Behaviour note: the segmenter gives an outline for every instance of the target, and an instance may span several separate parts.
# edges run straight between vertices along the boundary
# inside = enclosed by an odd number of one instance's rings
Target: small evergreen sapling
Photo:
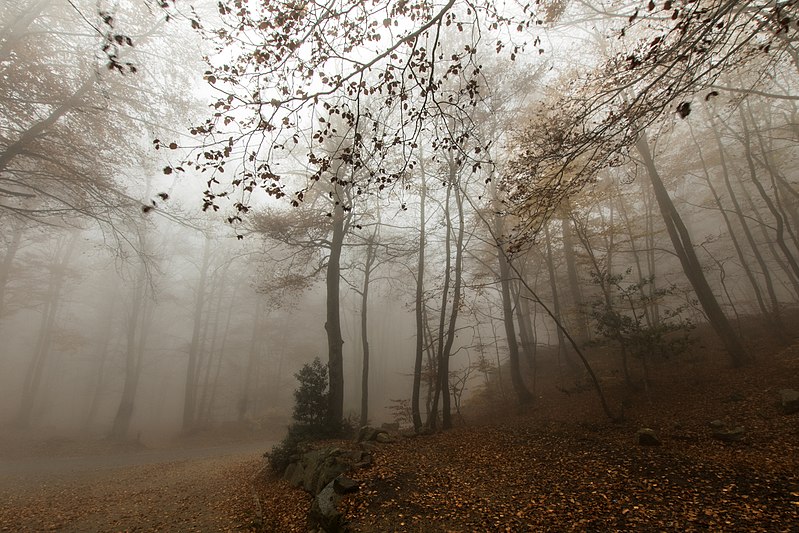
[[[317,356],[312,363],[304,365],[295,376],[300,384],[294,392],[295,402],[293,413],[293,423],[289,426],[287,436],[267,454],[273,471],[282,473],[290,463],[293,455],[297,455],[299,447],[302,443],[340,436],[343,429],[342,424],[330,423],[328,415],[328,372],[327,365],[322,363]]]
[[[328,376],[327,365],[321,363],[320,359],[316,357],[311,364],[306,364],[295,376],[298,380],[299,386],[294,392],[295,404],[293,414],[293,419],[296,423],[312,427],[322,427],[326,422],[328,411]]]

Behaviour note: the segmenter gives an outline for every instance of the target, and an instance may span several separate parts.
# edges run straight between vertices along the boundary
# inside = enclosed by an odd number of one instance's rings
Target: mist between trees
[[[648,387],[662,365],[681,365],[697,329],[709,333],[730,365],[756,364],[743,327],[762,323],[776,344],[792,342],[799,286],[797,1],[534,2],[527,5],[385,2],[128,1],[108,3],[29,0],[0,6],[0,379],[2,424],[36,431],[148,440],[219,427],[281,432],[289,420],[298,370],[317,356],[329,366],[328,417],[360,424],[396,420],[417,430],[447,428],[466,417],[461,408],[475,393],[513,404],[531,404],[544,387],[592,387],[607,418],[622,416],[617,399],[604,393],[609,383]]]

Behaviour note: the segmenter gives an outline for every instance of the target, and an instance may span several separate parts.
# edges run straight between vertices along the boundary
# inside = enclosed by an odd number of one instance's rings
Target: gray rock
[[[741,426],[737,426],[730,429],[715,429],[712,433],[713,438],[725,442],[733,442],[740,441],[744,437],[745,433],[745,429]]]
[[[284,473],[284,477],[288,482],[294,486],[298,487],[302,486],[305,474],[303,466],[299,462],[295,462],[290,464],[289,465]]]
[[[718,419],[711,421],[707,424],[714,430],[720,430],[725,429],[726,425],[722,420]]]
[[[344,476],[338,476],[333,482],[333,487],[337,494],[345,494],[357,492],[359,489],[359,484],[355,481],[351,479]]]
[[[360,429],[357,441],[360,442],[368,442],[375,441],[377,437],[381,430],[375,428],[370,426],[364,426]]]
[[[284,478],[294,486],[299,487],[313,495],[317,494],[326,486],[339,476],[357,467],[367,466],[371,465],[371,455],[363,450],[345,451],[338,448],[330,447],[312,450],[301,455],[297,461],[290,464],[284,473]]]
[[[655,431],[650,428],[641,428],[636,433],[637,437],[637,441],[639,445],[646,446],[657,446],[661,445],[661,442],[657,435]]]
[[[342,514],[337,509],[342,497],[335,490],[332,480],[316,496],[313,501],[309,517],[310,521],[312,527],[316,527],[327,533],[342,533],[346,531],[346,526]]]
[[[779,391],[779,393],[781,406],[783,413],[788,414],[799,412],[799,391],[792,389],[783,389]]]
[[[369,454],[373,453],[377,448],[377,447],[374,443],[368,442],[361,442],[359,445],[360,449],[366,453]]]
[[[375,441],[382,444],[394,443],[394,439],[387,433],[382,431],[376,434]]]

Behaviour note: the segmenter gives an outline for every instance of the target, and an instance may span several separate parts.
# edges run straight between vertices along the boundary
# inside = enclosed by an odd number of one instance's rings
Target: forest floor
[[[66,531],[77,532],[165,531],[170,532],[223,532],[247,529],[254,514],[253,497],[249,481],[262,465],[261,455],[255,451],[226,456],[86,470],[79,474],[72,472],[62,475],[47,474],[46,478],[26,475],[10,482],[7,476],[0,476],[0,531],[20,532]]]
[[[705,357],[712,347],[699,347],[694,356],[653,369],[649,388],[631,391],[620,382],[604,379],[611,407],[618,412],[624,404],[624,422],[610,422],[605,418],[592,390],[584,386],[539,388],[535,404],[519,413],[509,401],[475,402],[455,429],[429,436],[399,437],[395,443],[378,446],[371,467],[351,473],[361,488],[342,502],[351,530],[367,532],[584,531],[799,531],[799,414],[783,415],[778,406],[778,390],[799,387],[799,344],[775,352],[764,347],[756,362],[742,369],[732,369],[719,357]],[[264,505],[265,531],[306,531],[310,496],[280,480],[262,477],[256,486]],[[708,422],[715,420],[746,428],[742,441],[727,443],[714,439]],[[635,432],[644,426],[655,430],[663,443],[659,446],[639,446]]]
[[[713,345],[698,345],[691,355],[651,365],[649,387],[640,387],[641,369],[633,376],[640,386],[631,391],[611,366],[596,366],[614,413],[624,412],[623,422],[611,422],[605,417],[593,390],[582,380],[555,379],[561,372],[540,353],[535,403],[520,412],[514,405],[507,384],[504,396],[496,383],[492,394],[477,395],[468,402],[454,429],[429,436],[397,436],[395,443],[376,445],[372,466],[350,474],[359,484],[359,492],[345,497],[342,506],[352,531],[374,532],[577,531],[799,531],[799,414],[783,415],[778,406],[778,390],[799,387],[799,343],[779,350],[761,341],[755,362],[741,369],[730,368]],[[89,456],[74,456],[78,444],[60,441],[0,460],[0,531],[252,531],[285,532],[308,532],[309,494],[264,474],[266,442],[220,444],[213,436],[197,435],[182,446],[161,450],[101,448]],[[742,441],[727,443],[714,439],[708,423],[715,420],[746,428]],[[661,446],[638,446],[635,432],[644,426],[658,432]]]
[[[264,466],[262,453],[277,441],[269,435],[252,435],[232,443],[228,436],[199,433],[158,448],[105,440],[58,437],[43,438],[32,432],[4,431],[0,443],[0,531],[17,532],[63,531],[72,532],[120,532],[124,531],[207,532],[238,531],[250,529],[251,521],[256,515],[251,479]]]

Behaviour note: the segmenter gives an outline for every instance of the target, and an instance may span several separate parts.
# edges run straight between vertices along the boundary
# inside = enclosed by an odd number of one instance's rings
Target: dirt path
[[[103,457],[44,459],[0,463],[0,531],[68,531],[85,532],[126,531],[201,531],[205,532],[234,531],[245,528],[255,514],[255,505],[249,487],[249,478],[260,468],[263,446],[243,446],[181,451],[175,450]]]

